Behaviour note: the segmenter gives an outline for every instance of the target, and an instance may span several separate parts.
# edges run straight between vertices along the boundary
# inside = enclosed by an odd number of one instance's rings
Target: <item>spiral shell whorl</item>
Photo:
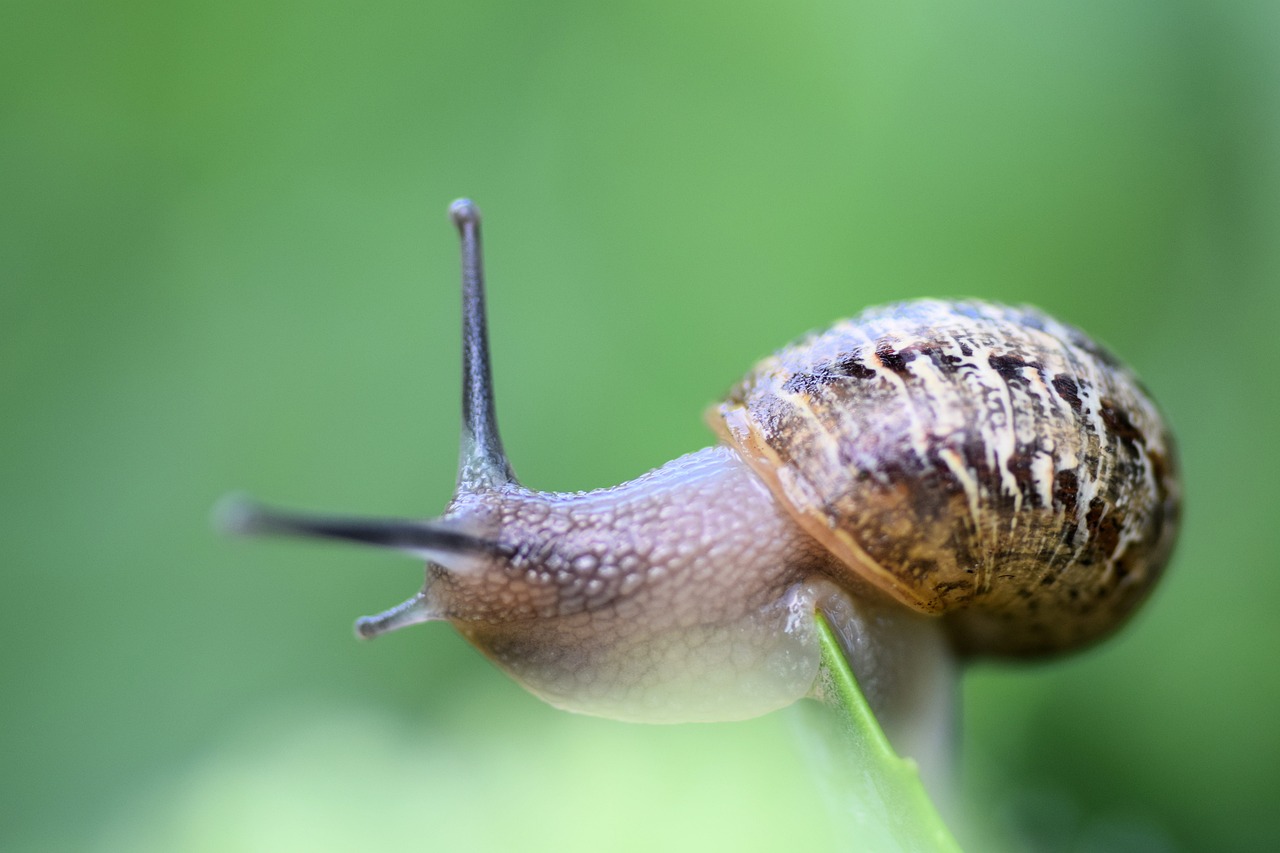
[[[876,308],[794,344],[760,363],[710,416],[713,426],[747,459],[809,533],[824,542],[848,569],[845,585],[861,590],[870,585],[925,613],[945,613],[959,648],[974,654],[1027,655],[1070,649],[1095,640],[1119,625],[1157,579],[1172,546],[1179,503],[1172,444],[1160,414],[1131,372],[1080,332],[1033,309],[974,302],[922,300]]]

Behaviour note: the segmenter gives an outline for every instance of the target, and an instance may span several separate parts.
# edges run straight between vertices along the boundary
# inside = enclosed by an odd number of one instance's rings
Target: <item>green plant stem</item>
[[[919,851],[923,853],[960,853],[960,849],[922,785],[915,761],[897,756],[862,694],[836,635],[821,613],[815,618],[822,654],[820,697],[827,713],[822,724],[830,729],[823,761],[834,781],[832,795],[846,832],[851,832],[850,849],[876,851]]]

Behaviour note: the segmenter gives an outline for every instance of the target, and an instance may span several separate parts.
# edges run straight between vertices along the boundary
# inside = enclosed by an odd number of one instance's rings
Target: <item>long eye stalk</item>
[[[479,210],[470,199],[459,199],[450,206],[450,215],[460,234],[462,265],[463,351],[463,387],[462,391],[463,421],[458,484],[458,492],[463,493],[492,489],[516,480],[503,449],[496,418],[488,341]]]
[[[240,535],[280,535],[307,538],[326,538],[396,550],[446,565],[458,563],[458,556],[507,554],[508,549],[496,542],[450,529],[440,522],[319,515],[282,510],[259,505],[242,497],[232,496],[223,500],[215,511],[218,523],[224,531]]]

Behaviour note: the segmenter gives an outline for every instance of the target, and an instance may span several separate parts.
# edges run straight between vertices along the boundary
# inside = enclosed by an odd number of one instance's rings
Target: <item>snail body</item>
[[[1068,651],[1098,639],[1123,622],[1159,575],[1171,548],[1178,504],[1172,444],[1158,411],[1131,372],[1082,334],[1034,310],[976,302],[916,301],[870,310],[766,358],[707,418],[725,442],[678,459],[620,487],[570,494],[539,492],[518,484],[502,449],[494,414],[485,326],[478,210],[464,199],[450,209],[462,238],[464,297],[463,439],[458,484],[446,512],[430,521],[365,520],[298,515],[238,502],[226,507],[225,524],[238,532],[331,537],[394,548],[427,559],[426,584],[416,596],[381,615],[358,620],[357,632],[367,638],[422,621],[445,620],[528,689],[561,708],[612,717],[660,722],[736,719],[765,713],[813,693],[820,665],[813,614],[820,609],[836,628],[873,708],[892,711],[886,729],[938,729],[937,685],[947,683],[952,655],[1026,656]]]

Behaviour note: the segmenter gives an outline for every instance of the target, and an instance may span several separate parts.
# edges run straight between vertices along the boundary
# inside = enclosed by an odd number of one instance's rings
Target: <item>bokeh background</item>
[[[1094,333],[1139,369],[1180,435],[1188,505],[1184,533],[1166,582],[1122,636],[1073,659],[1035,667],[974,666],[963,685],[964,838],[974,850],[1263,850],[1280,846],[1280,676],[1277,339],[1280,311],[1280,7],[1271,0],[906,0],[589,3],[559,2],[18,2],[0,10],[0,684],[0,847],[7,850],[562,849],[828,849],[853,846],[827,818],[789,713],[740,724],[654,728],[569,716],[524,694],[441,624],[357,644],[350,622],[409,596],[421,582],[420,566],[393,555],[305,544],[228,541],[210,530],[209,507],[230,489],[310,508],[434,515],[452,492],[458,413],[457,261],[447,202],[468,193],[485,209],[497,394],[507,447],[525,483],[577,490],[619,482],[711,440],[699,414],[758,358],[796,335],[876,302],[923,295],[965,295],[1036,303]]]

